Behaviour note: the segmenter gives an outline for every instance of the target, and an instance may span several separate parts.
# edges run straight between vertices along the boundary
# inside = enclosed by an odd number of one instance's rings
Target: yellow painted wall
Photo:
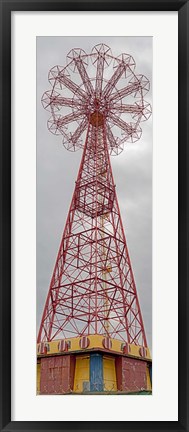
[[[74,382],[74,392],[82,393],[83,391],[83,382],[85,381],[89,382],[90,378],[89,377],[89,364],[90,366],[89,359],[90,361],[89,356],[80,356],[76,357],[75,375]]]
[[[37,394],[40,394],[40,379],[41,367],[41,363],[37,363]]]
[[[105,357],[104,355],[103,360],[103,368],[104,386],[104,391],[117,391],[116,373],[115,368],[115,359],[113,358]]]
[[[150,377],[149,369],[148,366],[146,371],[147,383],[147,390],[152,390],[151,382]]]

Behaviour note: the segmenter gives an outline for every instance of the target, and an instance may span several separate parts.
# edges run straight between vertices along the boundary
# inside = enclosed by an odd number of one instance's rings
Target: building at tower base
[[[40,343],[37,346],[37,393],[42,395],[49,394],[132,394],[151,394],[152,384],[152,363],[149,349],[132,344],[124,344],[120,340],[112,339],[98,335],[87,336],[54,341],[50,342]]]

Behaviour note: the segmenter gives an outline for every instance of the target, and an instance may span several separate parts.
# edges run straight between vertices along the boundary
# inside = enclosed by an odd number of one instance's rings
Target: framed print
[[[1,323],[1,430],[72,430],[83,429],[188,430],[187,335],[188,324],[187,311],[187,182],[188,154],[187,150],[188,78],[188,1],[104,3],[51,2],[1,1],[2,35],[1,117],[2,121],[2,188]]]

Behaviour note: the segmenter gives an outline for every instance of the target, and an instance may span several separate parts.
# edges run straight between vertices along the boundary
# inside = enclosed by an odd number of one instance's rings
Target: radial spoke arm
[[[80,111],[77,112],[79,113],[73,113],[69,114],[66,116],[59,118],[56,120],[56,117],[54,122],[55,122],[58,128],[59,128],[79,118],[83,116],[84,114],[84,112]]]
[[[111,121],[115,124],[113,125],[115,125],[119,127],[124,131],[126,132],[130,135],[132,134],[133,130],[133,128],[124,121],[118,117],[112,114],[110,114]]]
[[[80,59],[75,59],[75,63],[81,78],[85,88],[88,94],[88,95],[92,95],[94,91],[92,84],[86,70],[82,60]]]
[[[111,93],[113,90],[113,89],[121,77],[125,69],[125,64],[121,63],[120,63],[116,70],[106,85],[103,91],[103,95],[104,97],[108,97]]]
[[[99,56],[97,62],[96,80],[95,84],[95,88],[96,98],[100,98],[101,97],[102,89],[103,78],[104,66],[105,60],[103,56]]]
[[[132,84],[131,84],[118,91],[114,92],[111,96],[111,101],[114,100],[112,101],[118,100],[130,95],[135,92],[137,92],[140,88],[141,90],[141,84],[137,82]]]
[[[88,122],[87,116],[86,118],[84,118],[80,125],[78,127],[73,134],[71,139],[72,143],[76,144],[82,133],[83,133],[87,126]]]
[[[72,108],[73,107],[80,107],[81,105],[81,100],[77,99],[68,98],[55,96],[50,97],[49,106],[52,105],[61,107],[63,106],[67,106]]]
[[[143,105],[136,104],[132,105],[124,104],[120,105],[116,105],[116,103],[111,110],[114,111],[114,110],[120,113],[125,113],[138,114],[142,114],[144,108]]]
[[[108,123],[106,127],[108,140],[112,148],[117,147],[117,143],[113,134],[109,125]]]
[[[86,95],[84,91],[76,84],[65,75],[61,75],[61,73],[58,78],[61,83],[65,85],[68,89],[74,93],[83,100],[83,99],[86,100]]]

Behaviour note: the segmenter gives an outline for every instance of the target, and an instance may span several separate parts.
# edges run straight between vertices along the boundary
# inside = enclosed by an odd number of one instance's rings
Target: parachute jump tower
[[[135,75],[135,62],[131,55],[122,54],[118,57],[113,56],[109,47],[103,43],[94,47],[89,55],[81,49],[73,49],[67,54],[67,67],[55,66],[49,71],[49,81],[52,87],[42,96],[42,104],[50,113],[48,128],[53,134],[62,136],[64,147],[71,151],[83,149],[81,162],[75,186],[43,313],[37,341],[38,373],[38,393],[43,394],[61,394],[73,392],[80,393],[134,392],[151,390],[150,370],[151,366],[151,357],[148,347],[133,273],[119,208],[109,155],[118,155],[122,150],[126,142],[133,143],[141,138],[142,130],[140,124],[151,116],[151,105],[143,99],[150,86],[148,79],[144,75]]]

